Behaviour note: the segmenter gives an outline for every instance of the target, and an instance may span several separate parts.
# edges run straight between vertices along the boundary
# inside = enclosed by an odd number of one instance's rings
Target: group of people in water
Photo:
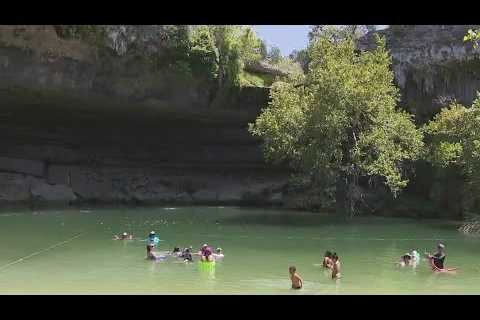
[[[428,260],[433,270],[438,272],[442,272],[455,271],[456,268],[445,269],[444,264],[446,258],[445,249],[445,245],[441,243],[437,244],[437,252],[433,255],[425,251],[425,256]],[[412,250],[411,253],[407,253],[402,256],[400,260],[397,264],[402,267],[410,266],[415,267],[418,265],[421,259],[420,255],[417,250]]]
[[[425,251],[425,256],[428,260],[434,272],[440,272],[451,273],[455,272],[458,268],[445,268],[444,264],[446,258],[445,249],[445,245],[440,242],[437,246],[437,252],[433,255]],[[323,261],[322,266],[324,268],[331,271],[331,279],[340,279],[341,275],[340,271],[341,265],[339,258],[336,252],[326,251]],[[410,266],[415,267],[420,263],[421,257],[417,250],[412,250],[411,252],[404,254],[396,264],[402,267]],[[292,289],[301,289],[303,286],[303,279],[297,271],[296,266],[290,266],[289,269],[290,278],[292,285]]]
[[[215,262],[224,258],[223,248],[218,248],[214,249],[207,244],[202,245],[198,252],[193,252],[193,246],[182,248],[176,247],[171,251],[156,252],[155,249],[156,245],[161,241],[154,231],[151,231],[145,241],[147,241],[146,250],[147,255],[145,259],[152,260],[162,260],[170,257],[174,257],[181,260],[186,263],[194,262],[193,256],[198,256],[201,262]],[[119,236],[114,234],[113,240],[134,240],[133,235],[125,232]]]
[[[338,255],[336,252],[326,251],[322,264],[322,267],[328,270],[331,270],[331,275],[332,279],[341,279],[341,272],[340,274],[341,267],[341,263]],[[297,271],[295,266],[290,266],[289,269],[290,279],[292,283],[292,289],[301,289],[303,286],[303,279]]]
[[[181,260],[185,263],[190,263],[194,261],[193,256],[198,256],[201,262],[209,263],[213,263],[224,258],[223,250],[219,248],[214,249],[207,244],[203,244],[197,252],[193,252],[193,246],[182,248],[176,247],[171,251],[157,252],[154,249],[160,240],[154,231],[150,231],[147,240],[147,259],[152,260],[163,260],[170,256]],[[458,268],[451,268],[447,269],[444,265],[446,257],[444,244],[440,243],[437,246],[437,252],[433,255],[425,251],[425,256],[429,261],[433,271],[438,272],[455,272]],[[331,278],[336,280],[341,278],[341,263],[337,252],[326,251],[323,259],[322,266],[325,270],[331,270]],[[401,267],[417,267],[421,260],[421,257],[417,250],[413,250],[404,254],[396,264]],[[292,284],[292,289],[301,289],[303,286],[303,279],[297,271],[296,266],[289,266],[290,279]],[[114,240],[133,240],[133,235],[124,232],[123,234],[114,236]]]

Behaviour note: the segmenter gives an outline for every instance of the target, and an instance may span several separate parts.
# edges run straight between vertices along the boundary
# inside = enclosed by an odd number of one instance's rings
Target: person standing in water
[[[444,253],[445,245],[441,243],[440,242],[437,246],[437,252],[433,255],[429,254],[431,253],[426,253],[427,258],[431,259],[432,262],[435,267],[439,269],[444,269],[444,264],[446,256],[445,251]]]
[[[201,261],[206,262],[210,262],[214,261],[214,258],[212,254],[213,254],[211,249],[209,248],[211,247],[208,247],[204,249],[201,256]]]
[[[332,279],[337,279],[341,278],[341,272],[340,274],[341,268],[341,264],[338,256],[337,253],[333,253],[332,256]]]
[[[151,260],[155,260],[157,259],[157,255],[156,254],[153,250],[154,246],[152,243],[148,243],[146,248],[147,250],[147,259]]]
[[[156,235],[155,231],[151,231],[148,236],[148,240],[149,244],[151,244],[156,245],[156,244],[158,241],[158,237]]]
[[[296,267],[294,266],[290,266],[289,269],[290,278],[292,283],[292,289],[301,289],[303,286],[303,280],[301,276],[296,272]]]
[[[331,269],[333,265],[332,262],[332,253],[330,251],[326,251],[325,255],[324,256],[323,263],[323,267],[326,268]]]

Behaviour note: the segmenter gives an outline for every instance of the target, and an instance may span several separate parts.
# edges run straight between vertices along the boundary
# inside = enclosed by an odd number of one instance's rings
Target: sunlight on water
[[[358,218],[348,222],[319,214],[258,209],[246,209],[223,207],[192,207],[162,208],[135,208],[35,211],[12,211],[0,213],[0,230],[3,244],[0,248],[0,293],[85,293],[200,294],[359,294],[410,293],[414,294],[479,293],[480,283],[480,239],[459,234],[453,225],[446,222],[431,220],[419,221],[404,219]],[[173,258],[155,262],[145,260],[145,238],[150,230],[155,230],[161,239],[158,250],[168,250],[176,246],[197,248],[204,243],[222,247],[227,257],[212,267],[203,266],[197,261],[187,265]],[[433,250],[437,241],[443,241],[447,247],[447,266],[460,268],[459,274],[433,274],[425,260],[416,269],[398,268],[394,264],[402,254],[413,249],[423,252]],[[343,265],[342,280],[332,281],[329,273],[321,267],[322,254],[329,249],[337,250]],[[288,268],[294,264],[305,280],[303,290],[290,290]],[[125,231],[133,233],[138,239],[131,241],[113,241],[111,236]]]

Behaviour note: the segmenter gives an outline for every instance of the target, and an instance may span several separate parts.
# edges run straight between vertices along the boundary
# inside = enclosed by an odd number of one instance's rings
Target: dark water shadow
[[[229,224],[234,225],[255,225],[278,226],[287,226],[310,227],[333,225],[352,225],[359,226],[361,225],[384,224],[389,220],[370,218],[347,218],[335,216],[335,215],[297,212],[260,212],[254,213],[247,213],[220,219],[219,223],[227,225]]]

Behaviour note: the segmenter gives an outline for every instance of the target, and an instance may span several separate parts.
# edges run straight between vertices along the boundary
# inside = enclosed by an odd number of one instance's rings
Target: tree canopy
[[[247,26],[223,25],[202,25],[195,28],[192,33],[191,40],[191,45],[192,55],[201,61],[199,62],[211,72],[212,77],[217,79],[219,87],[239,84],[239,78],[245,64],[251,62],[260,60],[264,54],[265,48],[264,44],[257,36],[251,27]]]
[[[455,167],[461,171],[465,177],[464,204],[466,210],[471,209],[478,206],[480,187],[480,95],[474,102],[470,108],[454,103],[448,107],[444,108],[424,128],[427,140],[429,140],[427,158],[435,165],[442,167]]]
[[[342,202],[348,204],[347,209],[352,215],[362,196],[357,185],[359,177],[380,177],[384,183],[395,195],[406,186],[408,180],[405,175],[404,164],[417,159],[423,147],[422,132],[416,128],[411,115],[396,108],[399,97],[398,89],[393,84],[393,74],[390,69],[391,58],[385,47],[385,41],[379,39],[377,49],[372,52],[356,53],[354,41],[350,38],[337,42],[326,36],[322,36],[318,39],[313,41],[309,50],[310,60],[308,73],[304,76],[299,75],[283,82],[275,82],[271,91],[271,102],[249,129],[253,135],[262,138],[264,154],[267,160],[275,163],[286,162],[299,173],[321,183],[325,203]]]

